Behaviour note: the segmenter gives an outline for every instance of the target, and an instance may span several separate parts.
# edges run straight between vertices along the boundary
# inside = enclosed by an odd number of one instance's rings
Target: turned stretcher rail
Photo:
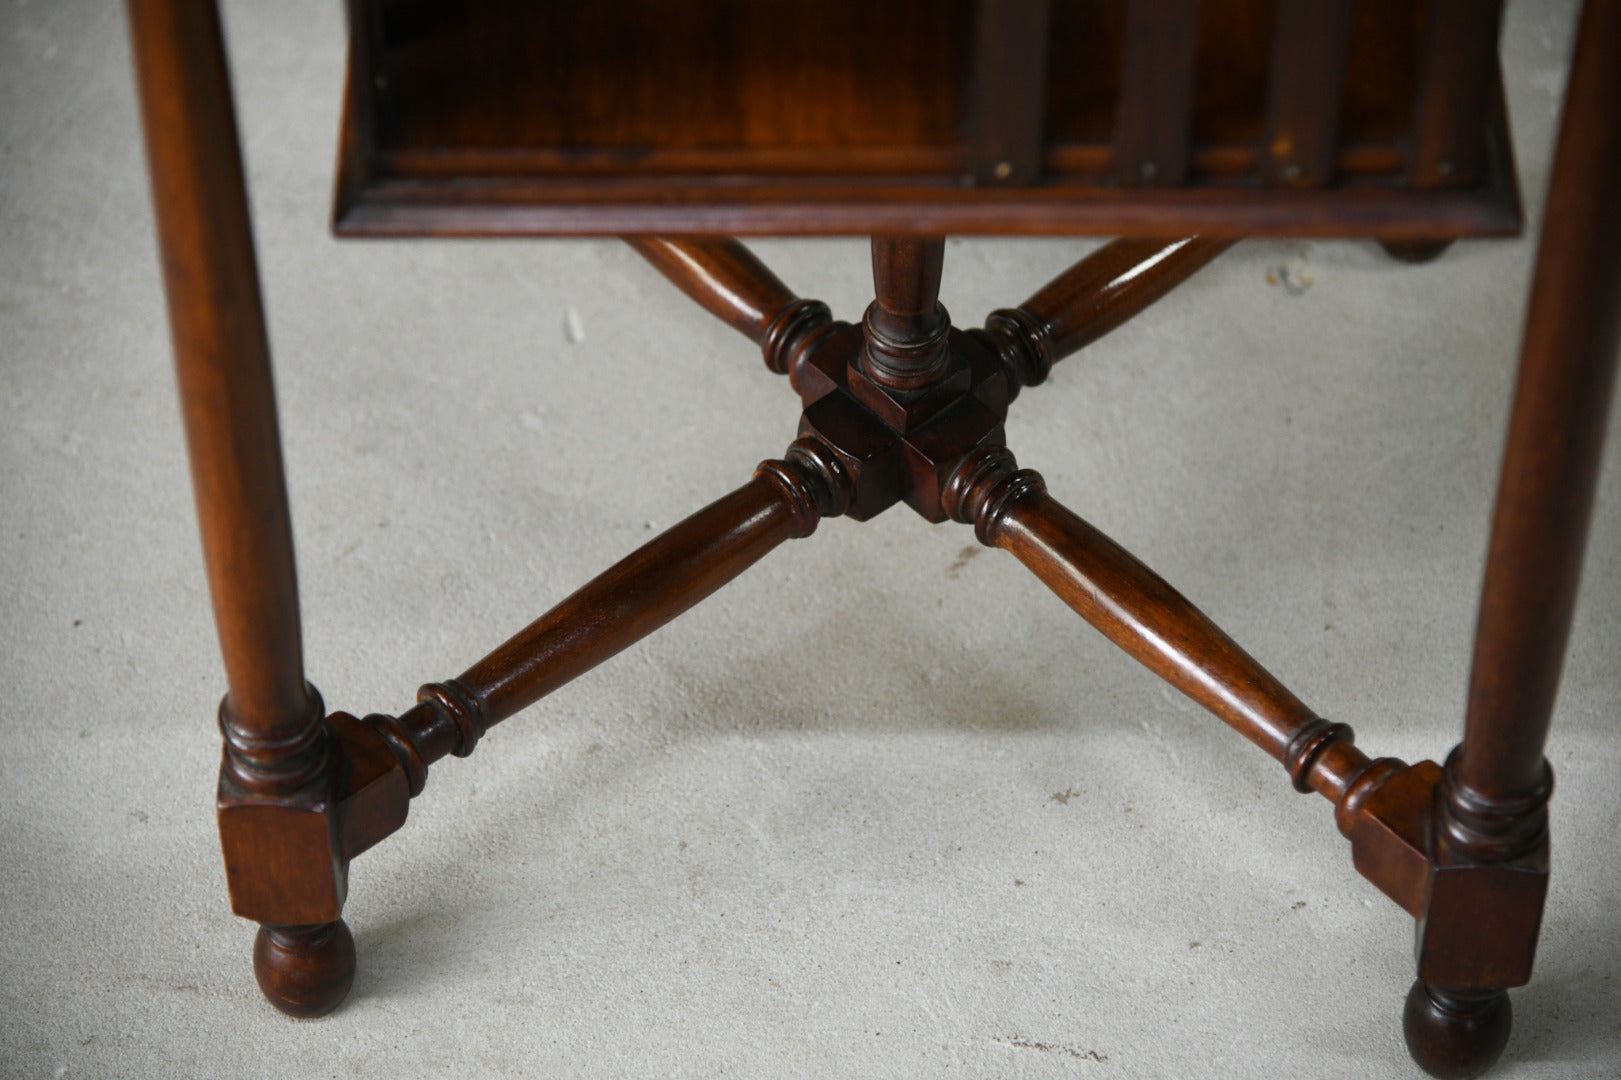
[[[624,237],[628,244],[699,305],[760,345],[773,320],[798,297],[744,245],[733,239],[718,238]]]
[[[1089,345],[1151,306],[1235,243],[1233,239],[1192,236],[1167,240],[1141,239],[1119,239],[1109,243],[1049,282],[1019,306],[1045,322],[1055,362]]]
[[[1046,284],[1017,307],[992,311],[981,333],[998,352],[1020,387],[1043,383],[1055,363],[1094,342],[1150,307],[1235,243],[1234,239],[1193,236],[1168,239],[1117,239],[1085,257]]]
[[[835,460],[811,440],[799,440],[783,460],[764,461],[748,483],[673,526],[602,573],[454,679],[423,686],[418,705],[395,720],[385,716],[370,717],[406,765],[413,796],[421,791],[427,766],[448,754],[467,756],[487,728],[515,714],[657,630],[725,585],[784,541],[811,535],[821,517],[842,514],[850,495]]]
[[[1288,768],[1298,790],[1315,790],[1336,803],[1370,760],[1353,746],[1350,728],[1321,719],[1167,582],[1115,542],[1048,495],[1038,473],[1016,469],[1012,454],[994,447],[972,455],[947,485],[946,504],[954,519],[973,524],[982,543],[1009,551],[1090,624],[1168,683],[1218,717]]]

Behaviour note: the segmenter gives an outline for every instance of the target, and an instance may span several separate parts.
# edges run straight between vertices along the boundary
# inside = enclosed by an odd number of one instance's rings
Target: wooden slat
[[[975,17],[970,109],[970,142],[973,175],[978,184],[1017,184],[1034,182],[1041,175],[1048,48],[1049,0],[978,0]]]
[[[1268,132],[1262,162],[1266,181],[1301,186],[1324,186],[1333,180],[1337,127],[1343,83],[1351,0],[1316,0],[1312,2],[1284,2],[1275,6],[1268,92]]]
[[[1486,162],[1486,134],[1491,106],[1502,8],[1502,0],[1432,0],[1428,12],[1413,124],[1413,158],[1410,180],[1416,186],[1470,187],[1480,182]]]
[[[1191,105],[1198,26],[1198,0],[1130,0],[1124,28],[1119,101],[1115,133],[1117,180],[1123,185],[1176,186],[1186,179],[1190,148]]]

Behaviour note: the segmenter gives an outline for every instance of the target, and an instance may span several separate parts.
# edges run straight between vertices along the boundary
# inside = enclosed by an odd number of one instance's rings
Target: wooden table
[[[1311,710],[1155,573],[1048,494],[1040,475],[1015,463],[1004,428],[1010,402],[1062,359],[1143,310],[1243,236],[1372,236],[1399,258],[1432,259],[1456,236],[1513,235],[1521,221],[1496,56],[1497,0],[862,0],[553,0],[350,0],[351,52],[334,227],[343,236],[620,235],[695,300],[754,341],[804,405],[796,439],[746,483],[632,553],[455,678],[428,683],[401,716],[329,714],[303,674],[298,599],[269,358],[225,56],[212,0],[129,0],[176,358],[206,558],[227,676],[218,816],[234,911],[262,924],[253,956],[261,988],[279,1009],[307,1017],[336,1008],[352,982],[355,945],[341,918],[350,861],[398,828],[436,760],[471,754],[483,732],[671,620],[789,539],[809,536],[823,517],[869,518],[903,502],[928,520],[971,523],[980,542],[1009,551],[1108,638],[1282,763],[1296,789],[1328,798],[1358,870],[1417,920],[1417,973],[1403,1025],[1414,1059],[1436,1076],[1476,1076],[1499,1056],[1511,1031],[1508,989],[1529,980],[1548,876],[1546,737],[1573,608],[1614,371],[1621,302],[1621,0],[1586,0],[1552,178],[1490,542],[1463,742],[1440,764],[1368,757],[1346,727]],[[1106,234],[1120,237],[980,328],[957,329],[937,298],[946,234]],[[858,325],[789,290],[733,236],[870,233],[876,298]]]

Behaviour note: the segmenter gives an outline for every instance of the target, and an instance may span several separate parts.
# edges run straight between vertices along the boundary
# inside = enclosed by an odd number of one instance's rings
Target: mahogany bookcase
[[[350,988],[356,951],[341,917],[350,861],[400,827],[436,760],[471,754],[484,731],[663,625],[826,516],[866,519],[902,502],[930,521],[970,523],[981,543],[1009,551],[1106,637],[1282,763],[1295,789],[1328,798],[1358,870],[1417,920],[1417,977],[1407,998],[1403,1028],[1414,1059],[1436,1076],[1474,1076],[1494,1062],[1510,1035],[1509,989],[1529,981],[1549,869],[1545,744],[1579,578],[1621,324],[1621,0],[1586,0],[1556,153],[1491,533],[1463,739],[1442,764],[1368,757],[1345,724],[1321,718],[1153,571],[1049,495],[1039,474],[1016,464],[1003,430],[1010,402],[1064,358],[1140,312],[1244,236],[1371,237],[1400,259],[1433,259],[1456,237],[1514,235],[1521,221],[1496,54],[1501,0],[466,0],[349,0],[351,44],[334,223],[340,236],[620,235],[698,303],[750,338],[804,402],[796,438],[743,485],[633,552],[455,678],[428,683],[401,716],[329,714],[304,677],[298,598],[269,358],[226,60],[214,0],[128,0],[183,411],[226,680],[218,817],[233,911],[260,924],[253,964],[266,997],[297,1017],[331,1011]],[[979,328],[956,329],[937,299],[946,234],[1099,234],[1118,238]],[[855,325],[787,289],[735,235],[871,234],[875,300]]]

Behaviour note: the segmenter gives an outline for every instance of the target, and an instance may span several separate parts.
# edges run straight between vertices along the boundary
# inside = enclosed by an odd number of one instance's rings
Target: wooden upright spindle
[[[1456,874],[1471,871],[1482,883],[1466,891],[1432,886],[1419,938],[1418,975],[1407,998],[1403,1028],[1409,1052],[1435,1076],[1476,1076],[1491,1066],[1508,1042],[1513,1013],[1506,989],[1530,979],[1547,883],[1549,851],[1546,808],[1553,777],[1543,754],[1573,614],[1621,338],[1621,63],[1621,0],[1587,0],[1583,11],[1550,182],[1488,552],[1472,665],[1464,740],[1447,761],[1433,827],[1433,856]]]
[[[169,0],[130,0],[131,25],[178,381],[205,557],[229,688],[225,709],[227,733],[247,768],[275,772],[303,756],[321,719],[304,677],[296,578],[270,361],[229,80],[217,12],[212,4]]]
[[[974,180],[982,186],[1033,184],[1041,175],[1046,99],[1050,0],[976,0],[970,90],[970,154]]]

